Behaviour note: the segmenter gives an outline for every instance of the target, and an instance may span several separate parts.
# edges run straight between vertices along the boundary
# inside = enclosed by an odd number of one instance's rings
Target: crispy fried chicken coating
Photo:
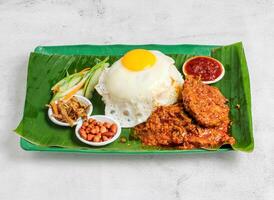
[[[212,127],[221,125],[224,121],[229,121],[229,108],[226,103],[227,101],[218,88],[208,85],[204,84],[198,79],[193,78],[192,76],[188,76],[183,86],[182,93],[182,98],[184,107],[187,112],[201,125],[207,127]]]
[[[155,146],[175,147],[179,149],[190,149],[197,148],[214,149],[226,144],[235,145],[235,139],[229,135],[229,128],[230,124],[229,113],[229,108],[226,104],[226,99],[217,88],[202,83],[199,79],[195,79],[192,77],[188,77],[183,85],[182,94],[182,102],[173,105],[157,107],[155,111],[151,115],[146,122],[138,125],[134,128],[135,135],[139,138],[144,145]]]
[[[140,138],[140,139],[144,145],[155,146],[172,146],[181,149],[206,148],[210,149],[214,148],[218,148],[224,144],[234,144],[235,140],[228,135],[229,121],[224,123],[220,126],[212,128],[205,128],[198,125],[192,122],[191,118],[184,112],[182,104],[174,104],[176,105],[165,106],[161,106],[156,109],[145,123],[140,124],[135,127],[135,135]]]

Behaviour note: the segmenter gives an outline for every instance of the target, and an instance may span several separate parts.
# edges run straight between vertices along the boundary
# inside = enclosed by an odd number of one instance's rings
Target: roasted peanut
[[[100,132],[103,133],[107,132],[107,128],[105,126],[101,126],[100,128]]]
[[[101,134],[104,136],[111,137],[116,134],[112,132],[106,132]]]
[[[89,141],[93,141],[92,140],[94,137],[94,135],[90,134],[87,135],[87,140]]]
[[[83,122],[82,126],[79,131],[80,134],[82,138],[83,138],[86,140],[96,142],[101,142],[106,141],[110,139],[116,134],[117,130],[117,126],[118,125],[107,122],[103,122],[97,121],[91,118]]]
[[[109,138],[105,136],[102,136],[102,140],[105,141],[109,140]]]
[[[101,127],[103,124],[102,122],[97,121],[97,125]]]
[[[94,134],[98,133],[97,129],[96,128],[95,126],[92,130],[91,128],[91,133]]]
[[[85,130],[81,128],[79,132],[80,134],[81,135],[86,133],[86,131]]]
[[[126,143],[127,142],[127,138],[125,136],[121,136],[123,137],[120,137],[120,142],[122,143]]]
[[[105,121],[103,125],[108,129],[111,127],[111,123],[106,122]]]
[[[90,124],[89,123],[85,121],[82,126],[82,127],[86,127]]]
[[[93,139],[94,142],[99,142],[101,138],[101,134],[97,134],[99,135],[96,135]]]
[[[87,139],[87,133],[85,132],[84,131],[81,135],[81,136],[83,139]]]
[[[116,124],[112,124],[110,128],[111,132],[116,133],[117,131],[117,125]]]
[[[100,129],[98,126],[96,126],[93,128],[94,130],[95,135],[97,133],[99,133]]]

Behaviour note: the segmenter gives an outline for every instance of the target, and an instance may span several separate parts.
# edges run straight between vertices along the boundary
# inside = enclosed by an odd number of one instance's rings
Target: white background
[[[61,1],[57,0],[37,1],[31,0],[15,1],[0,0],[0,83],[1,87],[0,100],[0,200],[25,199],[29,200],[60,199],[70,200],[81,199],[176,199],[192,200],[211,199],[270,200],[274,198],[274,92],[274,0],[191,0],[187,1],[143,0],[134,1],[126,0]],[[210,44],[228,44],[243,40],[248,62],[251,81],[252,94],[255,149],[253,153],[233,153],[202,155],[128,156],[87,155],[54,153],[24,152],[19,146],[19,137],[12,132],[22,117],[26,86],[28,54],[38,45],[86,44],[104,44],[127,43],[135,44],[154,43],[174,44],[179,43]]]

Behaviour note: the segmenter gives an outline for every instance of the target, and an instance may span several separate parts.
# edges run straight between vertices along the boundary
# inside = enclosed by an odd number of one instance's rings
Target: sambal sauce
[[[223,69],[222,64],[218,61],[212,58],[203,56],[200,56],[192,58],[184,64],[184,73],[186,73],[188,75],[192,75],[196,77],[201,77],[201,80],[204,81],[213,81],[222,75]]]

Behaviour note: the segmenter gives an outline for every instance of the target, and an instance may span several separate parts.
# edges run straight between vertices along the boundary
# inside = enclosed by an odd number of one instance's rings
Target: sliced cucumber
[[[101,67],[97,69],[92,73],[87,81],[86,88],[85,86],[84,92],[84,96],[89,99],[93,98],[92,97],[93,92],[95,87],[99,80],[99,78],[101,74],[106,67],[108,67],[108,63],[106,63],[101,66]]]

